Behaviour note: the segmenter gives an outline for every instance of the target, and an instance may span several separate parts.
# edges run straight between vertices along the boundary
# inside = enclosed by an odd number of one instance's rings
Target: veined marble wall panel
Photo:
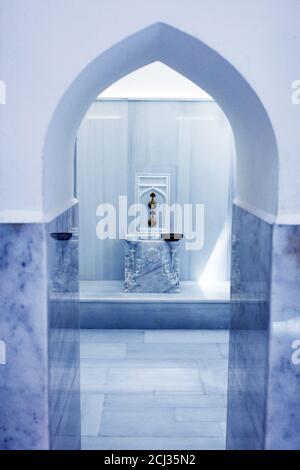
[[[48,403],[48,363],[47,350],[48,336],[47,303],[46,235],[45,225],[41,224],[0,224],[0,299],[1,303],[0,322],[0,339],[5,342],[6,350],[6,364],[0,364],[0,449],[19,450],[37,450],[49,448]]]
[[[48,306],[49,328],[49,407],[50,447],[57,450],[74,449],[80,449],[80,391],[79,368],[79,246],[78,219],[78,206],[74,206],[48,224],[47,229],[48,259]],[[56,235],[64,233],[72,235],[69,240],[58,240]]]
[[[80,449],[80,401],[79,378],[79,292],[77,207],[70,209],[49,224],[0,224],[0,299],[1,303],[0,326],[0,338],[4,343],[6,351],[6,362],[0,365],[0,449],[25,450],[58,449]],[[51,233],[61,233],[70,231],[73,235],[69,241],[56,241],[51,237]]]
[[[229,353],[229,377],[227,431],[227,449],[236,449],[299,450],[300,446],[300,289],[300,226],[271,225],[238,207],[234,207],[232,252],[230,344]]]
[[[267,385],[269,370],[268,358],[269,348],[270,295],[271,273],[272,235],[273,226],[234,205],[233,212],[231,286],[231,307],[229,357],[228,414],[227,419],[227,449],[254,450],[264,449],[265,441],[267,394]]]
[[[291,226],[275,225],[273,237],[272,271],[271,306],[270,339],[269,363],[270,369],[268,389],[267,420],[266,435],[266,449],[279,449],[300,450],[300,444],[300,226]]]

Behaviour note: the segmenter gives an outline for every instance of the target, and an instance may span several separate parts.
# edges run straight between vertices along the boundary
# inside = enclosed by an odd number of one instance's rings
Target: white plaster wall
[[[103,51],[130,34],[158,21],[167,23],[198,38],[221,54],[243,75],[261,99],[271,119],[276,136],[279,152],[279,213],[283,216],[300,213],[300,169],[299,146],[300,107],[291,103],[291,83],[300,75],[298,55],[300,39],[299,17],[300,13],[300,2],[296,0],[254,0],[250,1],[230,0],[188,0],[184,2],[171,0],[126,0],[23,0],[0,0],[0,79],[6,82],[6,104],[0,106],[1,153],[0,158],[1,191],[0,203],[1,221],[12,220],[16,221],[39,220],[43,217],[43,147],[48,126],[56,106],[70,84],[83,68]],[[62,166],[56,165],[51,174],[50,186],[55,194],[54,202],[48,208],[48,216],[72,202],[72,178],[63,182],[61,174],[69,171],[68,165],[62,162]],[[256,200],[255,181],[250,181],[245,193],[244,203],[252,190],[250,205],[259,209],[261,205],[260,195]],[[257,174],[263,174],[268,185],[267,173],[263,159],[257,165]],[[248,165],[240,166],[238,171],[246,173],[251,163],[249,158]],[[239,189],[242,199],[244,189]],[[63,130],[58,138],[63,138]],[[255,142],[252,149],[255,155]]]

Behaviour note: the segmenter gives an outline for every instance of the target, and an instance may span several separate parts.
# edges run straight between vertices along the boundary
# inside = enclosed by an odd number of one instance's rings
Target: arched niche
[[[246,80],[228,61],[198,39],[164,23],[155,23],[131,35],[104,52],[86,66],[66,90],[55,110],[47,131],[43,153],[44,163],[43,172],[44,214],[54,214],[71,203],[73,196],[73,170],[74,144],[79,126],[91,103],[99,93],[124,76],[152,62],[160,61],[189,79],[209,93],[219,104],[230,122],[235,139],[237,160],[236,189],[236,197],[243,206],[272,217],[277,214],[278,184],[278,154],[276,140],[270,120],[261,100]]]

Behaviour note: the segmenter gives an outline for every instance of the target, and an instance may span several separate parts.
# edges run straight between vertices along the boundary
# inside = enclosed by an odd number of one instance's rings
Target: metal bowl
[[[161,238],[166,241],[177,241],[183,239],[183,234],[177,233],[163,233],[162,235],[161,233]]]
[[[55,240],[58,241],[67,241],[71,239],[73,234],[70,232],[60,232],[58,233],[51,233],[51,237]]]

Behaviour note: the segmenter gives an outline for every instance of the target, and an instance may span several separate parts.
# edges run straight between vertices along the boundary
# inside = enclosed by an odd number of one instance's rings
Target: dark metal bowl
[[[70,232],[61,232],[59,233],[51,233],[51,236],[54,240],[59,241],[67,241],[71,239],[73,234]]]
[[[183,239],[183,234],[175,233],[163,233],[162,235],[161,233],[161,238],[166,241],[177,241]]]

